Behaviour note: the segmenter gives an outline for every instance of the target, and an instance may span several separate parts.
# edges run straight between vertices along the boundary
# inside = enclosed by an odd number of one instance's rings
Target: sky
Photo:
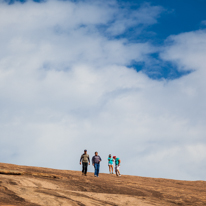
[[[121,0],[84,0],[10,1],[0,1],[0,162],[69,170],[81,170],[78,159],[86,148],[91,158],[97,150],[102,159],[100,172],[108,172],[107,158],[109,154],[115,155],[121,159],[121,174],[177,179],[182,180],[206,180],[206,127],[206,80],[206,23],[206,0],[176,0],[172,1],[158,0],[147,1]],[[89,171],[93,173],[93,167],[89,165]]]

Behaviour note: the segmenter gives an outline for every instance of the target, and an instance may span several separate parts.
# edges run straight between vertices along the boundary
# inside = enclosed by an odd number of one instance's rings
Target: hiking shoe
[[[84,175],[87,176],[87,174]]]
[[[121,176],[121,175],[122,174],[118,175]]]

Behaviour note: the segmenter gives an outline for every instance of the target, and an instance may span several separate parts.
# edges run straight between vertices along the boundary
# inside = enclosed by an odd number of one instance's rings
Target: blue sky
[[[206,142],[205,138],[206,112],[205,70],[206,40],[206,16],[204,11],[206,1],[86,1],[61,1],[51,0],[36,3],[32,1],[20,2],[0,2],[0,43],[2,48],[0,54],[0,152],[1,162],[76,170],[80,170],[78,163],[82,151],[86,148],[91,156],[96,149],[103,158],[101,172],[108,172],[106,157],[109,153],[120,157],[122,161],[121,169],[123,174],[191,180],[205,179],[206,165]],[[92,166],[88,170],[93,171]]]
[[[162,6],[165,10],[161,16],[158,21],[158,24],[154,25],[153,25],[151,29],[157,33],[157,35],[160,39],[164,39],[170,35],[175,34],[173,35],[183,32],[188,32],[194,30],[196,30],[202,27],[201,22],[203,20],[206,18],[205,10],[206,2],[205,0],[185,0],[177,1],[179,0],[170,1],[158,0],[154,0],[152,1],[146,1],[147,3],[148,2],[152,5],[158,5]],[[119,2],[123,4],[125,3],[129,5],[137,5],[137,7],[141,4],[145,2],[145,1],[134,1],[130,0],[126,1],[121,1],[121,0],[117,2]],[[131,6],[132,9],[135,9],[136,6]]]
[[[162,45],[167,37],[171,35],[176,35],[180,33],[193,31],[194,30],[204,29],[205,25],[200,22],[206,19],[206,15],[205,11],[206,5],[206,1],[202,0],[182,0],[180,1],[176,0],[172,1],[156,0],[151,1],[146,1],[154,6],[160,6],[163,8],[163,12],[159,16],[157,24],[151,25],[142,35],[137,38],[135,34],[129,32],[129,36],[133,41],[137,40],[138,42],[140,37],[142,40],[149,41],[156,45]],[[156,75],[150,74],[150,69],[147,68],[145,72],[152,78],[159,79],[163,78],[170,79],[178,78],[191,72],[189,70],[185,72],[178,71],[176,67],[168,62],[169,63],[164,63],[160,69],[159,67],[160,73]],[[133,10],[137,9],[140,5],[145,3],[145,1],[123,1],[119,0],[120,4],[124,7],[125,6],[130,9]],[[140,70],[144,68],[142,64],[138,65],[134,65],[137,70]],[[156,58],[158,58],[158,54],[156,54]],[[153,34],[149,33],[153,31]],[[135,30],[135,28],[132,29]]]

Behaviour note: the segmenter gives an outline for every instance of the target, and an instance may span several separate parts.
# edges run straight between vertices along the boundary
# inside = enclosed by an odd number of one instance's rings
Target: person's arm
[[[80,160],[80,164],[81,166],[81,162],[83,157],[81,154]]]
[[[99,155],[99,162],[102,161],[101,157]]]
[[[93,167],[94,165],[94,157],[93,155],[92,162]]]
[[[121,160],[119,158],[119,162],[118,166],[120,166]]]
[[[90,159],[88,154],[88,160],[90,166]]]

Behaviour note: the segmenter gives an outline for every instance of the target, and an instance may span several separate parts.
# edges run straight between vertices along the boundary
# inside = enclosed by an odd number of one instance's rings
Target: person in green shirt
[[[112,154],[109,154],[108,161],[109,170],[110,174],[113,174],[113,164],[114,160],[111,155]]]
[[[113,158],[115,161],[115,171],[117,176],[121,176],[119,169],[120,169],[120,165],[121,161],[119,157],[118,159],[116,156],[113,156]]]
[[[88,153],[87,155],[87,150],[85,149],[83,154],[81,155],[80,160],[80,166],[82,163],[82,175],[88,176],[87,175],[87,171],[88,163],[90,166],[90,159]]]

